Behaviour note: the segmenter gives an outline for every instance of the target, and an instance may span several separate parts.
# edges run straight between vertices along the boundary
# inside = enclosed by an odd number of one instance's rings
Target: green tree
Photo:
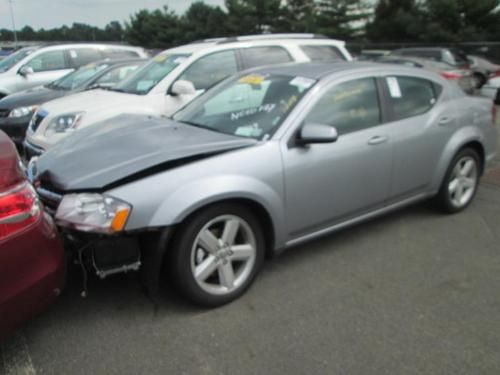
[[[352,39],[361,36],[367,23],[371,17],[373,12],[372,6],[365,1],[355,0],[320,0],[318,3],[319,12],[316,18],[317,26],[317,32],[332,37],[342,39]]]
[[[500,13],[497,8],[499,3],[495,0],[427,0],[424,8],[426,13],[425,17],[426,23],[424,34],[424,40],[431,42],[455,42],[468,41],[497,40],[500,32]]]
[[[167,6],[160,9],[152,11],[146,10],[142,10],[131,16],[130,21],[126,23],[125,32],[125,39],[131,44],[152,48],[166,48],[180,44],[181,40],[180,25],[180,19],[174,12],[169,10]]]
[[[411,42],[420,41],[424,26],[424,13],[421,6],[414,0],[380,0],[375,9],[375,18],[371,23],[367,24],[366,31],[368,39],[379,42]]]
[[[219,7],[214,7],[199,1],[192,4],[181,18],[182,35],[185,42],[208,38],[221,37],[228,35],[228,29],[226,28],[227,16],[225,12]]]
[[[257,34],[265,32],[271,32],[275,30],[279,23],[279,16],[281,12],[281,0],[226,0],[225,3],[228,13],[227,22],[228,31],[234,35]]]
[[[317,11],[317,3],[313,0],[285,0],[282,4],[278,23],[276,27],[276,31],[288,33],[306,33],[315,32],[316,28],[315,18]]]

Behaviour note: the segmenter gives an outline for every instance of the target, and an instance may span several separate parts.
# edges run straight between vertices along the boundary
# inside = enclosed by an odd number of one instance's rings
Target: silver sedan
[[[124,115],[106,123],[77,132],[31,165],[30,170],[41,197],[64,229],[88,254],[92,268],[101,276],[142,268],[150,285],[154,285],[162,269],[167,268],[182,294],[197,304],[213,307],[234,300],[249,287],[268,255],[412,203],[431,198],[443,212],[455,213],[465,209],[473,199],[486,164],[494,157],[496,146],[495,112],[491,101],[467,96],[456,86],[433,73],[411,68],[363,63],[285,65],[257,69],[228,79],[198,98],[170,119]]]

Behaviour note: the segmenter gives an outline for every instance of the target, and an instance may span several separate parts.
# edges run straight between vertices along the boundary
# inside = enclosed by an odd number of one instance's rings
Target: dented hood
[[[82,129],[65,139],[40,157],[31,167],[35,180],[41,181],[41,185],[60,192],[93,190],[99,191],[161,171],[217,154],[244,147],[255,145],[257,141],[219,133],[166,119],[140,115],[120,115],[106,122]]]

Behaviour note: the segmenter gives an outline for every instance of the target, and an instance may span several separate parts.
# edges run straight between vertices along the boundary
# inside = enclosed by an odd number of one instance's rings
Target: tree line
[[[184,14],[179,15],[166,6],[156,10],[141,10],[134,14],[123,24],[115,20],[102,28],[79,23],[47,30],[43,29],[37,30],[27,26],[18,31],[18,39],[28,41],[119,41],[151,48],[166,48],[206,38],[277,32],[315,33],[344,40],[366,42],[400,42],[447,43],[500,40],[500,8],[498,0],[379,0],[375,5],[369,0],[225,0],[225,9],[199,1],[192,3]],[[0,29],[0,41],[13,40],[13,32],[7,29]]]

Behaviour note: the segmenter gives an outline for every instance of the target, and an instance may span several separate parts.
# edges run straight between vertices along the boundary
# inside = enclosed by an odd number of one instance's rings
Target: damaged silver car
[[[140,269],[151,290],[156,290],[160,273],[167,270],[181,293],[192,302],[206,306],[216,306],[230,302],[244,293],[256,276],[266,257],[292,246],[418,201],[431,198],[446,212],[453,213],[466,209],[473,199],[486,163],[494,157],[497,138],[491,101],[466,96],[459,88],[433,73],[411,68],[363,63],[314,64],[309,63],[261,68],[229,78],[192,102],[170,119],[133,115],[121,116],[75,133],[31,164],[29,168],[41,198],[52,213],[80,258],[102,277],[118,272]]]

